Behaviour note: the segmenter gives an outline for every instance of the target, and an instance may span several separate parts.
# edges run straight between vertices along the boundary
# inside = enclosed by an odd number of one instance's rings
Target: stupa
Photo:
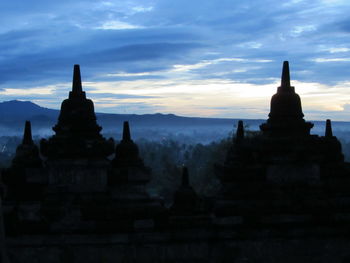
[[[15,157],[13,158],[11,166],[3,172],[3,179],[2,179],[7,186],[7,196],[17,200],[25,200],[40,199],[43,193],[43,188],[46,182],[42,180],[39,175],[41,172],[43,165],[39,154],[39,150],[32,139],[31,122],[26,120],[23,136],[22,143],[17,147]]]
[[[94,106],[91,100],[86,98],[86,95],[82,88],[80,69],[79,65],[74,65],[72,89],[69,93],[69,97],[62,102],[61,109],[57,124],[53,128],[55,135],[48,139],[42,139],[40,144],[41,152],[48,160],[59,159],[98,159],[102,159],[107,157],[113,153],[113,141],[104,139],[100,132],[102,129],[96,122],[96,116],[94,110]]]
[[[79,65],[74,65],[73,87],[68,99],[63,101],[58,122],[54,127],[55,135],[41,141],[41,156],[32,139],[30,122],[26,122],[23,140],[18,147],[11,167],[2,174],[5,190],[0,192],[4,197],[3,205],[0,209],[4,216],[5,232],[1,228],[1,212],[0,217],[0,258],[5,261],[5,247],[10,262],[154,262],[349,262],[350,184],[350,167],[344,160],[340,143],[333,133],[331,120],[326,120],[325,136],[310,135],[312,124],[304,120],[300,98],[290,83],[288,62],[283,62],[281,85],[271,100],[269,119],[261,127],[261,132],[253,136],[246,132],[242,121],[238,122],[237,129],[224,163],[215,168],[222,185],[221,194],[204,201],[195,191],[195,179],[190,183],[188,170],[184,167],[181,183],[174,195],[174,201],[171,207],[165,207],[159,198],[151,197],[145,185],[151,180],[151,169],[143,163],[137,144],[132,140],[129,123],[124,122],[122,139],[115,148],[112,140],[107,140],[100,134],[101,128],[97,123],[92,101],[88,99],[82,89]]]
[[[295,93],[295,88],[291,85],[290,81],[289,62],[284,60],[281,79],[281,85],[277,89],[277,93],[272,96],[270,108],[269,118],[266,123],[261,125],[261,129],[265,135],[276,137],[295,136],[306,136],[310,135],[310,130],[313,126],[313,123],[307,122],[303,119],[304,115],[302,111],[301,99],[297,93]]]
[[[297,212],[303,213],[310,209],[311,202],[300,210],[299,204],[308,200],[314,200],[325,194],[323,191],[330,182],[337,182],[348,173],[341,150],[341,145],[337,138],[332,135],[331,121],[327,121],[324,137],[309,134],[313,124],[304,120],[304,116],[299,95],[295,93],[295,89],[290,84],[289,64],[286,60],[283,64],[281,85],[271,100],[271,106],[268,120],[260,126],[261,132],[255,136],[251,137],[244,136],[243,123],[239,122],[235,138],[229,151],[224,165],[217,167],[217,174],[222,183],[222,194],[216,204],[216,214],[223,217],[240,215],[242,222],[253,223],[259,222],[269,213],[289,213],[293,214]]]

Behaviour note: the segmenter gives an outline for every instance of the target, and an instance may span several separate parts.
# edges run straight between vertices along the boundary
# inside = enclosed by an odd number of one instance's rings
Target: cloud
[[[108,77],[138,77],[151,76],[157,74],[157,72],[143,72],[133,73],[129,73],[120,71],[116,73],[109,73],[105,75]]]
[[[131,9],[136,13],[140,13],[149,12],[153,10],[154,8],[153,6],[149,6],[147,7],[143,6],[139,5],[141,6],[135,6]]]
[[[6,89],[6,88],[0,91],[0,94],[7,96],[10,95],[14,96],[33,95],[33,94],[38,95],[52,95],[53,93],[53,87],[45,87],[43,88],[22,89]]]
[[[116,20],[111,20],[109,21],[103,22],[100,26],[94,27],[94,29],[111,30],[117,30],[134,29],[138,29],[143,27],[141,26],[134,25],[129,23]]]
[[[114,94],[114,100],[132,100],[135,104],[128,109],[141,113],[145,108],[136,108],[142,99],[147,100],[147,110],[151,110],[153,105],[159,111],[178,111],[183,114],[224,116],[239,113],[239,109],[248,116],[262,116],[259,109],[265,109],[271,94],[262,96],[261,90],[273,90],[265,87],[277,85],[283,60],[290,60],[292,79],[303,87],[307,83],[316,89],[306,95],[306,111],[319,109],[336,114],[347,101],[347,91],[339,85],[350,81],[347,67],[350,37],[349,17],[350,5],[346,0],[318,1],[291,0],[281,3],[275,0],[233,1],[229,0],[215,1],[184,0],[172,1],[153,0],[149,1],[133,0],[127,1],[107,0],[101,1],[85,0],[67,1],[53,1],[35,0],[26,2],[14,0],[0,2],[0,89],[8,93],[2,93],[1,98],[38,96],[42,103],[53,104],[50,94],[39,95],[38,90],[44,87],[43,93],[52,93],[57,101],[65,97],[70,85],[64,86],[59,84],[70,83],[73,64],[81,64],[83,81],[99,88],[99,94],[91,93],[98,100],[106,99]],[[342,99],[331,96],[334,107],[330,107],[324,97],[329,91]],[[219,96],[225,102],[223,106],[214,105],[212,98]],[[225,111],[216,107],[228,107]],[[129,95],[146,97],[126,97]],[[193,112],[187,105],[192,105]]]
[[[109,93],[105,93],[97,91],[89,91],[88,93],[90,97],[96,99],[101,98],[109,101],[111,100],[115,101],[116,100],[120,100],[139,99],[145,100],[150,99],[157,98],[160,96],[147,96],[141,95],[123,94]]]
[[[43,51],[39,54],[23,54],[20,56],[14,56],[8,57],[0,61],[0,83],[4,83],[8,81],[50,81],[48,80],[62,81],[72,74],[70,72],[73,64],[79,63],[82,64],[83,73],[85,76],[98,75],[101,69],[105,71],[107,66],[121,69],[130,68],[134,70],[140,67],[144,70],[147,67],[168,67],[167,63],[171,60],[178,60],[194,49],[200,48],[201,45],[194,43],[150,43],[148,44],[138,44],[121,46],[116,48],[110,48],[103,50],[94,50],[86,51],[90,48],[75,53],[71,50],[63,48],[57,50]],[[139,63],[142,61],[152,61],[145,66]],[[161,60],[163,65],[159,64]]]
[[[295,37],[300,36],[302,34],[304,34],[308,32],[316,31],[316,26],[314,25],[301,25],[303,26],[298,25],[300,26],[295,26],[291,31],[291,35]]]
[[[334,48],[329,48],[329,52],[332,53],[338,53],[349,52],[350,50],[350,48],[340,47],[336,47]]]

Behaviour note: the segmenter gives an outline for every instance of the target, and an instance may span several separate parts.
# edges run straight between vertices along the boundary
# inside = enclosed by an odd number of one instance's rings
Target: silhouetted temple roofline
[[[333,135],[331,121],[330,119],[327,119],[326,122],[325,137],[333,137]]]
[[[31,128],[31,123],[30,121],[26,121],[25,124],[24,133],[23,137],[22,144],[26,145],[33,144]]]
[[[123,133],[122,140],[127,141],[131,141],[131,138],[129,125],[128,121],[125,121],[123,124]]]
[[[182,177],[181,186],[189,186],[189,179],[188,168],[184,166],[182,170]]]
[[[74,98],[81,97],[86,98],[85,92],[83,92],[82,88],[81,75],[80,71],[80,67],[77,63],[76,65],[75,63],[73,73],[72,90],[69,94],[69,98]]]

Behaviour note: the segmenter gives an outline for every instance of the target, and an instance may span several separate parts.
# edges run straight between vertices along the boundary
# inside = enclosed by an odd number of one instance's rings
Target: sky
[[[281,68],[284,60],[289,60],[292,83],[301,98],[306,120],[323,120],[328,118],[350,122],[350,0],[186,0],[105,0],[62,0],[58,1],[36,0],[0,0],[0,101],[14,100],[29,100],[46,107],[59,109],[62,100],[66,98],[71,87],[73,64],[80,64],[84,89],[88,97],[94,101],[96,111],[127,114],[170,113],[185,116],[236,118],[255,118],[266,119],[269,112],[270,99],[280,84]]]

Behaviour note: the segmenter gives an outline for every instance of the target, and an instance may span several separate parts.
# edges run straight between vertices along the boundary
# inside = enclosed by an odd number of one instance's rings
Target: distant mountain
[[[178,116],[171,114],[159,114],[161,113],[140,115],[134,114],[116,114],[96,113],[98,124],[103,127],[103,133],[118,137],[120,136],[123,121],[129,121],[135,138],[140,138],[157,139],[170,134],[190,134],[191,136],[198,137],[203,136],[211,139],[206,140],[204,139],[199,141],[209,141],[218,137],[226,136],[232,130],[238,119],[186,117]],[[55,110],[42,107],[30,101],[22,101],[14,100],[10,101],[0,102],[0,136],[7,135],[21,135],[23,129],[24,121],[29,120],[32,122],[33,134],[39,134],[42,136],[53,134],[51,128],[56,124],[60,110]],[[245,124],[251,129],[257,129],[262,120],[245,120]]]
[[[184,117],[171,114],[145,114],[141,115],[133,114],[118,114],[96,113],[98,124],[103,127],[102,133],[119,138],[121,132],[122,124],[125,120],[130,122],[134,138],[145,138],[158,140],[161,136],[176,135],[187,135],[198,138],[198,141],[205,142],[209,142],[218,138],[223,138],[233,131],[238,119],[188,117]],[[0,102],[0,136],[7,135],[19,135],[23,132],[24,120],[32,120],[33,134],[44,136],[52,134],[52,128],[57,122],[59,110],[50,109],[42,107],[30,101],[23,101],[14,100],[10,101]],[[350,132],[350,122],[333,122],[333,129],[338,135]],[[259,125],[265,121],[257,119],[243,119],[245,125],[250,130],[259,130]],[[325,122],[319,121],[314,121],[315,126],[311,133],[323,134]]]
[[[5,120],[9,120],[15,118],[22,120],[36,118],[34,117],[40,116],[53,117],[57,117],[59,113],[59,111],[42,107],[34,103],[29,101],[24,101],[13,100],[9,101],[5,101],[0,103],[0,117],[2,121]]]
[[[118,114],[96,113],[99,124],[103,126],[119,125],[124,121],[129,121],[138,126],[148,126],[152,127],[157,126],[198,126],[205,125],[203,126],[212,125],[233,125],[237,119],[211,118],[187,117],[178,116],[171,114],[159,114],[161,113],[140,115],[134,114]],[[46,124],[48,122],[56,122],[59,114],[59,110],[50,109],[42,107],[30,101],[23,101],[13,100],[11,101],[0,102],[0,124],[6,124],[13,125],[16,123],[22,123],[26,120],[30,120],[34,122]],[[255,122],[258,120],[250,120],[248,122]]]

